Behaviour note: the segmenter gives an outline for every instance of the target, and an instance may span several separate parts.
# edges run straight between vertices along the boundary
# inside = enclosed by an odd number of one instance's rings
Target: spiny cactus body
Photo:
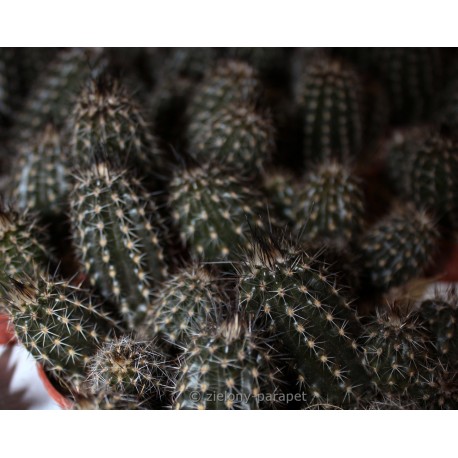
[[[449,136],[436,132],[422,133],[417,137],[414,130],[406,140],[407,144],[400,150],[390,149],[391,172],[393,181],[400,179],[404,180],[404,185],[401,189],[406,197],[415,204],[428,209],[452,229],[458,228],[458,181],[456,177],[458,173],[458,142]]]
[[[167,389],[170,376],[167,371],[166,358],[156,350],[153,342],[141,342],[127,336],[122,336],[121,338],[105,343],[92,358],[89,364],[89,384],[93,393],[117,393],[126,396],[134,396],[141,400],[148,400],[152,398],[161,398]]]
[[[191,254],[196,258],[208,261],[227,259],[231,251],[247,244],[246,235],[251,225],[263,225],[258,215],[263,215],[265,211],[262,199],[254,190],[248,188],[229,172],[208,165],[201,168],[196,167],[177,171],[170,184],[169,191],[169,203],[174,221],[180,232],[181,239],[188,247]]]
[[[221,62],[208,73],[202,82],[196,89],[188,108],[188,117],[189,121],[188,132],[188,138],[191,143],[196,143],[195,139],[198,135],[200,130],[207,122],[214,115],[228,104],[240,105],[255,104],[261,99],[261,85],[256,72],[251,66],[242,62],[229,60]]]
[[[13,194],[18,207],[22,210],[31,210],[45,220],[49,217],[63,215],[66,211],[66,202],[72,181],[68,170],[60,136],[58,132],[52,124],[48,124],[42,133],[37,138],[35,144],[24,146],[16,165],[15,182]]]
[[[296,224],[296,231],[301,234],[303,240],[321,240],[334,245],[343,247],[355,239],[361,233],[364,223],[364,212],[363,193],[357,178],[355,178],[348,167],[334,162],[321,164],[316,170],[309,173],[303,178],[303,183],[298,186],[298,193],[295,204],[294,212]]]
[[[219,164],[230,167],[247,176],[258,175],[270,158],[274,147],[274,130],[269,115],[263,115],[259,113],[251,106],[230,104],[224,107],[208,120],[196,134],[191,145],[194,157],[200,162],[213,161]]]
[[[185,353],[177,381],[174,405],[174,409],[211,410],[217,409],[228,410],[236,409],[255,410],[270,407],[269,403],[275,404],[275,394],[279,392],[277,378],[278,365],[274,364],[275,356],[267,343],[244,326],[237,317],[225,322],[214,332],[204,332],[196,336],[191,346]]]
[[[74,102],[82,85],[91,77],[98,75],[106,66],[103,50],[94,48],[87,49],[73,48],[58,53],[55,59],[40,76],[33,87],[16,126],[19,138],[23,140],[30,141],[36,133],[41,131],[46,124],[51,120],[59,129],[65,126],[69,119]]]
[[[147,336],[162,335],[166,340],[179,346],[185,346],[194,334],[199,332],[210,322],[215,322],[218,311],[214,309],[223,296],[214,273],[208,268],[202,265],[196,264],[183,269],[163,283],[152,305],[148,311],[141,333]]]
[[[362,84],[357,74],[343,62],[320,57],[313,63],[305,67],[305,72],[300,78],[297,89],[297,99],[304,126],[304,152],[306,160],[319,162],[333,158],[344,160],[354,157],[360,153],[363,140],[363,91]]]
[[[123,316],[131,328],[142,319],[150,302],[155,283],[165,278],[167,271],[163,256],[163,247],[159,232],[160,222],[157,209],[150,197],[136,181],[129,182],[125,172],[114,169],[105,161],[101,161],[78,177],[78,183],[71,196],[71,211],[73,227],[73,235],[80,259],[89,275],[90,280],[98,289],[104,298],[112,300],[118,305]]]
[[[296,205],[297,191],[297,185],[295,177],[287,171],[278,171],[268,170],[263,176],[262,187],[269,206],[269,211],[273,212],[280,225],[283,226],[291,225],[294,221],[294,209]]]
[[[154,172],[158,172],[160,152],[155,140],[139,108],[132,97],[119,81],[101,77],[89,82],[80,94],[73,112],[71,148],[73,163],[79,167],[90,166],[93,161],[93,152],[100,143],[104,144],[112,156],[121,163],[132,167],[144,176]]]
[[[337,406],[352,405],[367,386],[368,378],[361,361],[361,355],[350,329],[359,329],[356,316],[345,299],[341,296],[335,287],[332,278],[319,262],[281,240],[266,236],[258,236],[253,255],[249,256],[240,268],[240,285],[242,306],[246,312],[256,318],[257,324],[265,329],[272,325],[275,333],[285,350],[293,359],[298,378],[308,395],[307,404],[326,402]]]
[[[25,347],[61,385],[71,392],[85,391],[83,384],[86,378],[87,364],[102,343],[111,339],[114,333],[120,328],[91,298],[89,292],[65,282],[49,279],[45,275],[34,279],[21,275],[2,284],[6,294],[9,315],[16,337]]]
[[[408,206],[402,209],[396,209],[381,220],[365,233],[361,242],[360,253],[365,272],[365,276],[372,286],[381,290],[386,290],[394,286],[402,285],[416,276],[421,276],[435,252],[438,235],[434,222],[426,212],[417,210],[412,207]]]
[[[42,243],[37,239],[37,235],[41,234],[41,230],[31,215],[18,213],[4,208],[0,210],[0,261],[1,265],[0,274],[0,281],[3,282],[7,281],[9,276],[13,276],[19,273],[24,273],[34,277],[41,264],[45,267],[49,256],[48,252]]]
[[[404,312],[393,306],[389,306],[384,309],[378,311],[377,319],[365,328],[365,336],[363,345],[365,349],[365,355],[368,365],[374,373],[372,383],[376,391],[385,396],[396,396],[407,397],[417,402],[428,399],[431,393],[429,383],[434,372],[433,348],[426,332],[417,314],[413,312]]]

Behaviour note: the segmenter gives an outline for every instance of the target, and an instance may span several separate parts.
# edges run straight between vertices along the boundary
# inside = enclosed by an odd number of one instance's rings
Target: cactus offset
[[[71,196],[71,212],[73,227],[73,234],[79,257],[89,275],[89,279],[100,292],[103,297],[116,303],[130,327],[141,321],[151,300],[154,285],[165,278],[167,270],[164,262],[162,241],[160,239],[160,222],[158,211],[150,197],[136,180],[129,182],[125,172],[112,168],[107,161],[101,160],[90,169],[77,177],[78,183]]]
[[[168,387],[170,376],[167,369],[167,363],[165,357],[156,350],[153,342],[141,342],[127,336],[122,336],[121,338],[105,343],[92,358],[89,364],[89,375],[88,382],[93,393],[117,393],[126,396],[134,396],[140,400],[161,399]]]
[[[279,393],[279,388],[277,379],[278,363],[275,359],[275,355],[266,340],[247,328],[237,315],[225,322],[216,330],[212,332],[203,332],[195,336],[191,346],[185,353],[179,372],[173,406],[175,409],[208,410],[218,409],[229,410],[237,409],[254,410],[275,406],[275,395]]]

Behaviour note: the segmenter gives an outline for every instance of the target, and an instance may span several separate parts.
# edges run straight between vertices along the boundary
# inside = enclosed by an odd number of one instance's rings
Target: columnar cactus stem
[[[163,244],[160,238],[160,222],[158,211],[150,197],[136,181],[129,182],[125,172],[114,169],[106,161],[101,160],[88,171],[77,177],[78,183],[71,196],[71,211],[73,226],[73,234],[79,257],[89,275],[89,279],[105,298],[115,302],[131,328],[141,321],[152,298],[153,289],[157,283],[165,278],[167,270],[163,255]]]

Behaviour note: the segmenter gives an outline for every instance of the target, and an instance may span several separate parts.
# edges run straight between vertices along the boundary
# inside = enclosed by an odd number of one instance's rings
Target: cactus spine
[[[73,235],[80,259],[89,275],[90,280],[98,289],[104,298],[111,300],[118,305],[123,316],[131,328],[141,321],[151,300],[154,284],[165,278],[167,271],[163,256],[163,248],[159,233],[160,223],[157,209],[149,196],[135,180],[131,184],[127,179],[125,172],[114,169],[105,161],[101,160],[88,171],[81,174],[78,178],[78,183],[71,196],[71,211],[73,226]]]

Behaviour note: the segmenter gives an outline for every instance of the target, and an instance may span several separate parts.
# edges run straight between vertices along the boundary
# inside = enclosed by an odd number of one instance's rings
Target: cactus
[[[193,334],[200,332],[210,322],[215,322],[217,314],[221,311],[215,310],[216,304],[223,300],[224,296],[215,273],[207,266],[195,264],[183,269],[162,283],[156,298],[148,312],[141,329],[141,334],[146,336],[161,335],[169,342],[184,347],[188,344]]]
[[[406,145],[398,150],[393,147],[390,151],[391,174],[393,181],[397,180],[401,174],[405,183],[401,190],[408,199],[418,206],[423,206],[432,212],[447,225],[452,229],[458,228],[458,184],[456,178],[458,171],[458,142],[453,138],[445,133],[430,131],[416,138],[414,130],[406,139]]]
[[[160,165],[160,152],[156,142],[139,108],[132,97],[119,81],[102,76],[89,82],[80,94],[74,109],[72,120],[72,133],[71,146],[73,162],[79,167],[89,167],[93,159],[92,151],[102,142],[109,152],[124,165],[129,166],[145,175],[157,172]]]
[[[284,170],[267,170],[263,177],[262,187],[268,201],[270,212],[271,210],[281,226],[288,226],[293,224],[294,220],[294,213],[297,191],[297,185],[295,177],[288,171]]]
[[[378,310],[376,319],[365,327],[363,344],[368,365],[374,373],[372,383],[376,391],[387,397],[394,396],[406,397],[416,402],[427,401],[431,395],[432,384],[429,383],[435,371],[434,362],[434,348],[424,327],[417,313],[411,310],[403,311],[394,304],[388,304],[387,306]]]
[[[382,290],[387,290],[391,287],[404,284],[411,279],[421,275],[430,262],[435,251],[438,238],[438,234],[433,221],[427,213],[409,206],[403,208],[396,208],[366,232],[362,237],[360,251],[360,256],[364,265],[365,276],[372,287]]]
[[[449,364],[455,367],[458,363],[458,344],[456,341],[456,336],[458,329],[458,299],[456,291],[453,289],[443,296],[438,294],[434,298],[425,300],[420,304],[419,309],[420,315],[424,321],[424,325],[431,334],[433,342],[440,356]]]
[[[298,186],[298,191],[293,212],[296,225],[296,231],[302,235],[302,239],[312,241],[320,240],[327,244],[331,244],[343,248],[356,239],[362,231],[364,224],[364,204],[362,190],[358,179],[354,177],[349,167],[335,162],[323,163],[305,176],[302,184]]]
[[[270,160],[274,147],[274,131],[269,114],[263,115],[259,113],[251,106],[230,104],[215,113],[196,133],[190,146],[196,160],[200,162],[213,161],[224,166],[230,167],[244,175],[253,176],[258,175],[264,166]]]
[[[216,331],[197,334],[190,348],[186,351],[179,371],[173,405],[174,409],[209,410],[217,409],[228,410],[238,409],[251,410],[256,410],[275,406],[276,400],[275,396],[280,393],[277,379],[278,365],[274,354],[267,341],[260,337],[246,326],[237,314],[235,317],[224,322]]]
[[[63,281],[50,278],[45,275],[32,278],[23,274],[2,283],[8,307],[8,312],[16,337],[44,368],[60,385],[71,393],[85,393],[86,368],[90,359],[104,341],[109,341],[119,329],[117,323],[95,303],[87,291]]]
[[[306,66],[298,84],[296,98],[304,125],[304,154],[307,161],[321,162],[333,157],[342,160],[347,160],[358,155],[361,151],[363,139],[363,86],[357,74],[342,61],[322,57]]]
[[[65,154],[63,150],[59,133],[52,124],[48,124],[32,146],[24,146],[16,163],[15,180],[13,195],[19,209],[24,210],[29,209],[45,220],[50,217],[63,216],[66,211],[66,202],[72,181],[65,162]]]
[[[89,372],[88,383],[93,393],[116,393],[126,396],[134,396],[141,401],[162,398],[168,386],[170,377],[167,368],[167,362],[164,356],[156,350],[153,342],[139,342],[128,336],[123,336],[118,339],[112,340],[104,344],[91,359],[89,366]]]
[[[118,305],[123,316],[131,328],[141,321],[151,300],[155,283],[165,278],[167,270],[164,260],[162,243],[159,232],[161,225],[157,209],[150,197],[136,180],[129,182],[126,173],[112,167],[106,160],[100,159],[92,168],[77,177],[78,183],[71,195],[71,211],[74,239],[80,260],[83,264],[93,285],[97,287],[103,297],[112,301]]]
[[[89,49],[73,48],[58,53],[55,59],[39,77],[30,92],[30,95],[22,113],[18,116],[16,127],[18,138],[25,141],[32,141],[37,132],[41,131],[50,119],[60,129],[66,127],[79,89],[84,84],[86,80],[99,74],[106,66],[103,50],[93,48]]]
[[[23,272],[33,278],[42,263],[44,267],[48,261],[49,253],[38,238],[45,238],[43,230],[39,228],[34,218],[28,213],[19,213],[13,210],[9,210],[5,207],[0,209],[0,282],[6,282],[9,276],[13,276]]]
[[[255,104],[262,98],[261,85],[256,72],[251,66],[242,62],[229,60],[220,63],[208,73],[202,82],[196,89],[188,108],[188,117],[189,121],[188,132],[188,139],[191,144],[195,144],[200,131],[210,118],[230,103],[236,105],[246,105]]]
[[[214,261],[227,259],[232,250],[247,244],[246,235],[250,225],[256,225],[263,226],[263,221],[257,217],[265,212],[261,196],[251,189],[245,186],[230,173],[210,164],[200,167],[193,167],[183,170],[177,170],[170,184],[169,191],[169,204],[174,222],[179,230],[183,244],[187,244],[192,257],[207,261]]]
[[[361,353],[349,328],[359,329],[357,318],[346,299],[341,295],[334,285],[332,276],[325,270],[323,265],[296,248],[284,239],[277,240],[272,236],[257,234],[254,242],[253,254],[248,256],[240,268],[240,297],[242,309],[256,320],[255,325],[263,328],[272,327],[282,344],[284,351],[293,358],[298,380],[308,396],[307,405],[326,403],[338,406],[350,406],[355,403],[367,387],[369,378],[363,366]]]

